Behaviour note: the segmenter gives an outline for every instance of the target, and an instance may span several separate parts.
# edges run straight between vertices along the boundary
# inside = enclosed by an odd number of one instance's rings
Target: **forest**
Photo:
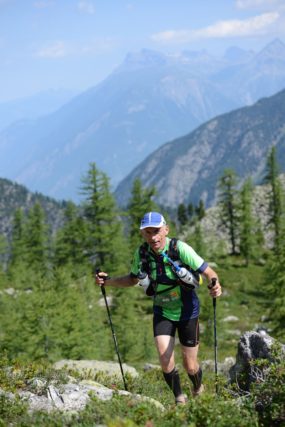
[[[54,233],[49,229],[41,203],[35,203],[27,213],[18,208],[14,213],[12,234],[9,239],[1,238],[1,252],[9,255],[3,258],[0,274],[0,342],[2,366],[15,363],[25,366],[30,363],[49,364],[65,359],[117,360],[105,306],[100,289],[94,282],[94,271],[98,267],[112,276],[123,275],[129,272],[133,252],[142,242],[139,231],[139,223],[145,212],[156,210],[164,214],[170,225],[170,236],[184,239],[205,259],[215,264],[223,289],[223,295],[217,304],[219,360],[235,355],[239,337],[244,332],[262,326],[276,339],[284,343],[285,302],[285,224],[284,189],[280,180],[275,148],[268,153],[265,181],[270,189],[267,194],[269,207],[267,229],[272,237],[268,243],[259,220],[252,214],[252,193],[254,187],[250,177],[242,182],[233,169],[224,170],[217,184],[219,192],[219,224],[225,230],[227,245],[221,241],[212,248],[207,242],[200,224],[207,212],[201,200],[198,206],[181,204],[170,212],[155,203],[156,188],[144,188],[140,180],[135,179],[128,206],[124,210],[119,208],[110,189],[109,178],[92,163],[82,180],[81,193],[84,201],[78,206],[71,202],[66,203],[63,225]],[[122,360],[140,370],[147,363],[158,363],[152,335],[152,302],[138,285],[127,289],[106,289]],[[202,360],[213,359],[213,317],[211,301],[205,283],[198,292],[201,303],[201,337],[200,356]],[[244,415],[244,425],[270,425],[273,415],[265,413],[263,418],[245,405],[240,408]],[[242,419],[226,424],[236,411],[222,399],[220,406],[225,421],[213,425],[237,425]],[[173,419],[161,425],[206,425],[199,421],[198,406],[193,409],[197,419],[183,418],[181,422]],[[13,412],[13,416],[6,413],[1,405],[0,425],[5,425],[16,417],[16,425],[23,425]],[[106,424],[111,426],[160,425],[158,421],[151,425],[134,418],[127,424]],[[156,394],[155,385],[157,377],[149,380],[149,389],[137,385],[146,394]],[[225,323],[226,316],[237,316],[235,326]],[[284,378],[284,360],[282,368],[271,384]],[[203,407],[209,410],[210,398],[208,394]],[[278,411],[284,415],[284,411],[279,396]],[[0,376],[0,388],[5,388],[4,375]],[[69,425],[93,425],[83,421]],[[169,391],[165,390],[166,402],[170,401]],[[56,421],[44,425],[64,425]],[[213,385],[209,385],[210,392],[214,393]],[[209,373],[209,382],[214,378]]]

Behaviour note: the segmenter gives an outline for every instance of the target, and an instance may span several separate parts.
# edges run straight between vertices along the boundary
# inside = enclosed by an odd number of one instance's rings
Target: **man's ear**
[[[167,225],[165,225],[165,235],[167,236],[169,233],[169,226]]]

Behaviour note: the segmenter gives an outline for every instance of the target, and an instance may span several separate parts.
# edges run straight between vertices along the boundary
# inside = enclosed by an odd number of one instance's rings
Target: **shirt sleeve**
[[[182,262],[188,265],[195,271],[202,273],[204,272],[208,265],[204,260],[203,258],[199,256],[191,246],[184,242],[180,241],[178,241],[178,243],[179,257]]]

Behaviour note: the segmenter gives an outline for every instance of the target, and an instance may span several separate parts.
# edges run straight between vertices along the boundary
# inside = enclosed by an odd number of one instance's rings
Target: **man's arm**
[[[95,278],[96,280],[96,284],[100,286],[104,285],[106,286],[119,287],[117,288],[125,287],[129,287],[134,286],[138,283],[138,279],[136,277],[129,275],[111,278],[106,280],[107,279],[104,280],[104,276],[106,279],[107,273],[101,272],[97,274],[96,274]]]

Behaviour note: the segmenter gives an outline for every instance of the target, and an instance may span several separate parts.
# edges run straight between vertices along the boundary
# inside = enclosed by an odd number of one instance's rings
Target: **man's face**
[[[159,228],[149,227],[148,227],[140,231],[144,239],[150,246],[153,251],[157,253],[164,248],[164,247],[166,243],[166,236],[168,235],[169,229],[167,225],[165,225]]]

